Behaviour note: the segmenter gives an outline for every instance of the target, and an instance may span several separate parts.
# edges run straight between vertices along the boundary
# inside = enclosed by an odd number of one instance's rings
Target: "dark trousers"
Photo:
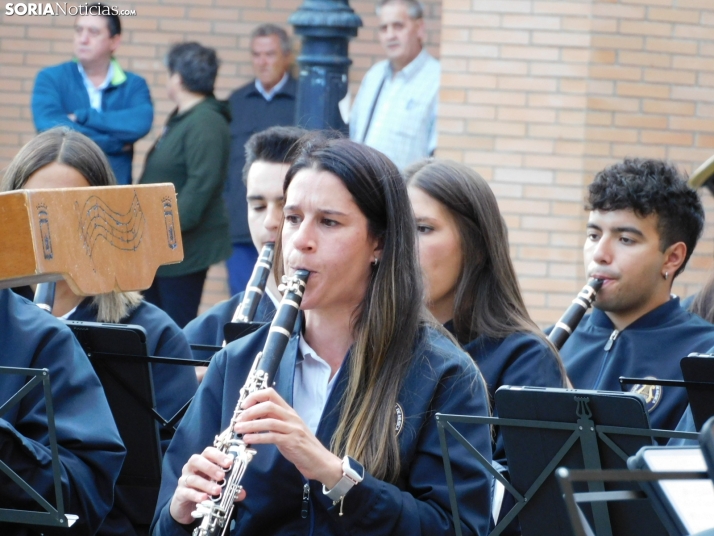
[[[184,327],[187,323],[196,318],[201,300],[202,292],[208,269],[186,275],[171,277],[156,277],[151,287],[144,292],[145,300],[157,306],[166,312],[176,323],[180,328]]]

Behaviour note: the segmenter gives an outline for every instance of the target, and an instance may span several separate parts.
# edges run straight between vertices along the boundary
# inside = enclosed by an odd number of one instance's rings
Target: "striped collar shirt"
[[[386,154],[401,169],[433,153],[437,145],[436,119],[440,78],[440,63],[423,49],[415,59],[401,70],[394,73],[388,61],[379,62],[368,71],[363,80],[350,114],[350,138],[375,148]]]

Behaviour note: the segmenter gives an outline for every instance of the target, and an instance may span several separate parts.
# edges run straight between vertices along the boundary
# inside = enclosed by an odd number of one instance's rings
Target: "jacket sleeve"
[[[214,357],[190,407],[180,424],[163,460],[161,486],[150,534],[154,536],[182,535],[189,534],[194,525],[181,525],[173,519],[169,511],[169,506],[184,465],[192,454],[199,454],[208,446],[212,445],[216,434],[220,432],[220,421],[222,413],[222,397],[224,380],[223,369],[225,362],[225,352],[219,352]]]
[[[16,349],[34,351],[35,355],[31,363],[32,368],[46,368],[50,370],[50,381],[59,454],[62,494],[66,512],[80,516],[76,526],[79,533],[94,534],[111,507],[113,500],[113,490],[125,455],[125,451],[100,384],[86,356],[70,332],[66,329],[47,332],[34,349]],[[13,422],[0,419],[0,458],[44,497],[54,504],[54,489],[44,392],[36,386],[22,401]],[[35,509],[33,502],[3,478],[0,487],[0,503],[22,509]],[[66,534],[67,529],[53,529],[43,528],[45,534]]]
[[[148,134],[151,128],[153,120],[153,107],[148,86],[143,78],[137,76],[124,83],[132,85],[124,90],[129,96],[129,101],[127,107],[117,110],[104,110],[100,112],[90,107],[74,111],[78,124],[102,134],[117,139],[123,144],[132,144]]]
[[[455,533],[435,413],[489,416],[485,387],[475,366],[465,366],[459,371],[453,371],[437,379],[430,413],[418,434],[414,457],[410,461],[406,484],[403,489],[367,474],[362,482],[351,489],[344,499],[342,517],[339,503],[335,505],[321,493],[314,494],[324,503],[335,522],[345,527],[349,534],[370,536],[399,534],[420,535],[450,535]],[[459,501],[462,535],[486,536],[489,527],[490,513],[491,478],[484,467],[447,432],[446,434],[457,497]],[[485,425],[457,425],[459,432],[491,463],[490,428]],[[422,389],[427,382],[421,382]]]
[[[213,124],[206,116],[202,116],[200,121],[195,122],[189,134],[183,141],[183,147],[186,157],[187,179],[183,187],[177,196],[179,208],[181,231],[186,232],[192,230],[198,226],[202,220],[205,212],[214,198],[222,195],[226,176],[230,135],[226,124]],[[224,123],[222,116],[216,120]]]
[[[68,115],[75,111],[65,111],[61,105],[61,96],[55,81],[46,71],[40,71],[37,75],[33,91],[31,105],[34,124],[37,131],[41,132],[57,126],[65,126],[78,131],[92,139],[107,154],[121,154],[125,142],[110,134],[102,132],[90,127],[70,120]]]

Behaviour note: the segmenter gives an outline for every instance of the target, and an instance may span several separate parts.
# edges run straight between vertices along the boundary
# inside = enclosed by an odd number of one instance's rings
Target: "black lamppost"
[[[347,93],[349,65],[353,62],[348,58],[348,42],[350,38],[356,36],[358,27],[363,26],[360,17],[349,7],[348,0],[305,0],[303,4],[288,20],[295,27],[295,34],[302,36],[302,49],[298,58],[299,76],[296,109],[296,123],[308,129],[336,129],[345,131],[346,127],[339,113],[338,104]]]

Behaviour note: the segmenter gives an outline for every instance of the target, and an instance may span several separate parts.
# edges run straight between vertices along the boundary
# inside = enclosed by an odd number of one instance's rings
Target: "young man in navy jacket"
[[[254,246],[258,251],[268,242],[274,242],[282,218],[284,201],[283,186],[285,175],[291,164],[292,153],[298,141],[305,131],[298,127],[278,127],[269,128],[250,137],[245,146],[245,162],[242,175],[243,184],[247,191],[242,203],[246,206],[250,236]],[[189,343],[221,346],[224,340],[224,325],[230,322],[243,299],[244,291],[242,289],[228,300],[216,305],[186,325],[183,330]],[[270,322],[273,318],[280,295],[272,271],[259,304],[253,321],[257,322]],[[199,378],[203,377],[204,370],[198,370]]]
[[[705,352],[714,345],[714,326],[681,308],[677,297],[670,294],[673,279],[683,271],[702,231],[705,214],[696,192],[689,188],[674,166],[664,161],[634,159],[613,165],[598,173],[590,187],[586,209],[590,210],[584,248],[586,275],[604,280],[595,300],[593,312],[584,318],[560,351],[570,379],[575,388],[620,391],[619,376],[681,380],[680,359],[692,352]],[[686,391],[680,388],[645,385],[632,386],[632,390],[645,396],[652,428],[674,429],[687,406]]]
[[[106,154],[119,184],[131,184],[132,177],[133,144],[150,132],[153,119],[153,109],[147,84],[143,78],[132,73],[123,71],[113,56],[121,41],[121,26],[119,16],[111,13],[110,6],[101,4],[92,4],[87,7],[87,15],[76,16],[74,31],[74,60],[44,69],[37,74],[32,96],[32,111],[35,128],[40,132],[61,125],[75,129],[92,139]]]

